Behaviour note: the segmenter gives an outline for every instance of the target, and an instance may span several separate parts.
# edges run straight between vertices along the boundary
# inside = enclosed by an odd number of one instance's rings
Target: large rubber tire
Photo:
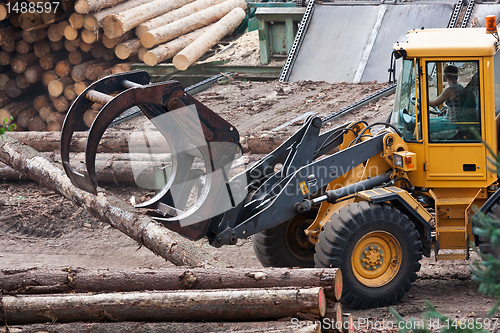
[[[317,267],[337,267],[341,269],[343,280],[343,289],[341,301],[350,307],[363,309],[390,305],[395,303],[403,297],[417,277],[416,273],[420,268],[419,261],[422,257],[421,244],[418,233],[413,224],[404,213],[389,205],[383,204],[375,204],[362,201],[343,208],[337,213],[333,215],[330,221],[325,224],[316,247],[315,261]]]
[[[306,228],[312,223],[313,219],[303,215],[299,215],[275,227],[266,230],[252,236],[253,247],[257,258],[264,267],[307,267],[311,268],[315,266],[314,259],[315,250],[313,244],[309,242],[303,231]]]

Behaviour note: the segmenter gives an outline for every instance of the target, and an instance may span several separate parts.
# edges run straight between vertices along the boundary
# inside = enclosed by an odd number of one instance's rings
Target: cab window
[[[479,65],[478,61],[462,61],[458,62],[448,61],[426,61],[428,108],[429,138],[429,142],[480,142],[480,116],[481,116],[479,84]]]

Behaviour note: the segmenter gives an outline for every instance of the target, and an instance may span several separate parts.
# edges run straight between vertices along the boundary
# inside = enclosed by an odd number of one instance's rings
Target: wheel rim
[[[314,261],[314,245],[310,242],[308,237],[303,231],[308,228],[313,221],[303,216],[296,216],[288,222],[286,233],[286,244],[288,248],[290,253],[296,258],[303,261]]]
[[[386,285],[396,276],[400,269],[401,265],[402,251],[401,246],[396,238],[391,234],[384,231],[374,231],[362,237],[355,246],[351,260],[353,272],[358,281],[364,285],[370,287],[380,287]]]

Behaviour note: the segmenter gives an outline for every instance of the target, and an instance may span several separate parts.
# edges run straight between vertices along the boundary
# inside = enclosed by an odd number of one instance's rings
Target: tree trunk
[[[136,27],[135,31],[136,35],[140,38],[146,32],[154,29],[168,24],[197,12],[204,9],[226,1],[227,0],[197,0],[186,5],[180,8],[167,13],[162,15],[140,24]]]
[[[75,66],[72,70],[71,75],[71,76],[75,82],[85,81],[85,72],[87,68],[103,60],[98,59],[95,59],[95,60],[88,61]]]
[[[210,28],[212,25],[196,30],[185,35],[179,37],[167,43],[159,45],[155,48],[148,51],[144,54],[143,61],[149,66],[153,66],[157,64],[165,61],[175,56],[179,52],[190,44]]]
[[[23,31],[22,34],[22,39],[29,43],[34,43],[41,40],[45,39],[47,36],[47,30],[43,29],[36,29],[38,30],[27,31]]]
[[[53,24],[48,28],[47,35],[49,40],[52,41],[57,41],[61,40],[64,35],[59,33],[58,26],[59,25]]]
[[[33,44],[28,43],[22,39],[16,42],[16,49],[17,53],[22,54],[26,54],[32,51]]]
[[[244,0],[229,0],[224,2],[192,14],[186,17],[147,32],[141,36],[141,42],[144,47],[151,48],[156,45],[164,43],[187,33],[215,22],[220,19],[236,7],[246,8],[246,4]]]
[[[132,56],[138,53],[139,50],[142,46],[139,38],[135,38],[122,43],[118,44],[115,49],[115,53],[117,57],[123,60],[123,59],[127,59]]]
[[[180,70],[185,70],[197,60],[226,35],[232,33],[237,26],[242,22],[246,15],[245,11],[239,7],[234,9],[226,15],[219,21],[212,26],[209,30],[199,37],[192,43],[184,49],[179,52],[173,59],[174,66]]]
[[[50,47],[49,43],[45,40],[43,40],[35,42],[33,47],[35,55],[39,58],[41,58],[44,56],[49,54],[50,52]]]
[[[43,73],[44,73],[42,67],[41,69],[40,65],[36,65],[29,67],[24,73],[26,80],[30,83],[35,83],[41,80]]]
[[[178,332],[201,333],[321,333],[321,328],[313,322],[300,326],[292,324],[290,320],[286,320],[255,322],[151,322],[147,323],[143,322],[114,322],[92,323],[82,323],[78,322],[63,324],[57,323],[14,326],[8,325],[12,332],[21,332],[25,333],[38,332],[42,333],[53,332],[78,333],[96,332],[103,333],[131,332],[138,333],[161,332]]]
[[[34,118],[38,116],[38,112],[33,108],[30,108],[23,110],[18,116],[16,120],[17,124],[22,127],[27,128],[32,120]]]
[[[50,71],[45,71],[42,76],[42,83],[47,87],[51,81],[52,81],[59,78],[58,77],[55,71],[56,70],[48,70]]]
[[[65,59],[58,62],[57,63],[55,67],[55,71],[58,76],[62,78],[65,77],[69,77],[71,74],[71,72],[74,67],[75,66],[71,64],[69,60]]]
[[[102,36],[102,42],[105,47],[109,49],[111,49],[115,47],[115,46],[119,44],[135,38],[135,33],[132,31],[128,31],[128,32],[121,36],[116,38],[109,38],[105,35]]]
[[[92,30],[83,29],[81,33],[81,38],[88,44],[92,44],[100,40],[102,35],[102,32],[96,29],[96,31]]]
[[[12,167],[16,170],[21,170],[32,179],[66,197],[79,206],[83,206],[101,220],[108,223],[157,254],[177,265],[190,265],[195,266],[203,264],[207,265],[228,266],[221,263],[215,262],[210,254],[179,235],[172,232],[128,204],[104,191],[97,195],[93,195],[77,188],[73,185],[63,171],[44,158],[36,151],[16,141],[12,135],[4,136],[4,140],[0,140],[0,161]],[[49,134],[59,134],[57,131]]]
[[[326,303],[323,288],[312,288],[308,289],[297,289],[217,290],[162,292],[144,292],[101,294],[74,294],[27,296],[23,295],[13,296],[2,296],[3,310],[0,314],[0,320],[6,321],[10,324],[25,324],[56,321],[60,322],[91,321],[111,319],[118,321],[204,321],[208,318],[214,321],[239,321],[279,319],[285,317],[290,317],[298,313],[311,313],[317,315],[324,315],[326,311]]]
[[[19,73],[24,73],[24,72],[27,68],[32,66],[38,64],[39,60],[39,58],[33,53],[27,53],[29,54],[19,55],[15,58],[11,60],[11,67],[14,72]]]
[[[75,5],[75,11],[78,13],[83,14],[87,14],[93,12],[97,12],[102,9],[110,7],[112,7],[125,1],[127,0],[77,0],[76,4]]]
[[[105,17],[102,21],[103,32],[110,38],[115,38],[134,28],[141,23],[157,16],[178,8],[194,0],[153,0],[153,1],[128,10],[123,12]]]
[[[54,98],[52,102],[54,107],[57,111],[62,113],[66,112],[69,108],[70,105],[67,99],[63,96],[59,96],[55,98]]]
[[[57,97],[63,94],[65,87],[74,83],[74,81],[69,77],[64,77],[59,79],[51,81],[48,86],[48,91],[51,96],[56,97]]]
[[[41,68],[46,71],[53,69],[56,66],[57,62],[65,58],[65,54],[62,52],[58,53],[51,53],[46,55],[41,58],[40,57],[39,63]]]
[[[149,290],[165,291],[170,290],[205,289],[285,288],[292,287],[308,288],[313,287],[323,287],[325,291],[335,288],[335,281],[339,279],[340,271],[336,268],[327,269],[309,268],[198,268],[194,269],[172,268],[157,270],[148,269],[132,270],[96,270],[78,269],[70,271],[55,269],[36,268],[31,270],[24,270],[17,272],[0,273],[0,288],[7,294],[35,294],[58,293],[113,292],[127,292]],[[342,314],[341,307],[333,309],[329,309],[328,313],[335,317]]]

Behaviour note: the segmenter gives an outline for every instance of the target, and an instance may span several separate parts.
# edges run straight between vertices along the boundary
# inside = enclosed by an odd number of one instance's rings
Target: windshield
[[[399,77],[395,100],[394,109],[391,118],[391,124],[398,128],[405,140],[416,140],[416,111],[415,103],[418,103],[418,98],[419,94],[414,89],[419,86],[415,84],[415,76],[414,61],[411,59],[407,59],[403,61],[402,70]]]

